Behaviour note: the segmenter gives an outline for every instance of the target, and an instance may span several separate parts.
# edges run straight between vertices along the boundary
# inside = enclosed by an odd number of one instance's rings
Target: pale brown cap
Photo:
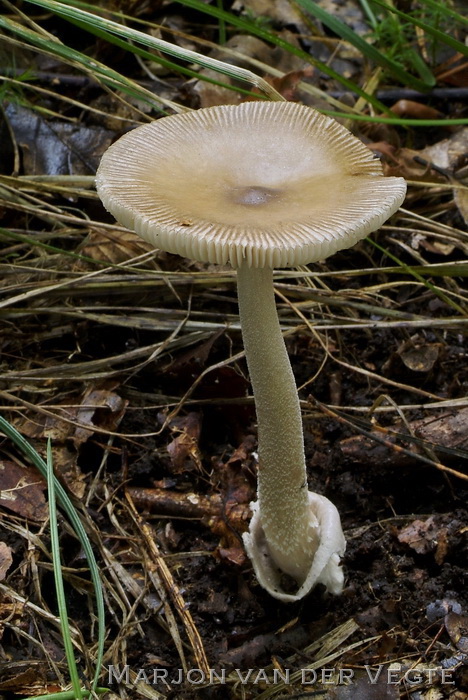
[[[245,261],[253,267],[288,267],[323,259],[337,251],[351,246],[377,228],[400,207],[405,197],[406,185],[402,178],[384,177],[381,166],[367,147],[336,121],[308,107],[294,103],[257,101],[234,106],[218,106],[162,118],[126,134],[103,155],[96,179],[97,190],[105,206],[119,222],[161,249],[197,260],[222,264],[229,262],[236,268]]]

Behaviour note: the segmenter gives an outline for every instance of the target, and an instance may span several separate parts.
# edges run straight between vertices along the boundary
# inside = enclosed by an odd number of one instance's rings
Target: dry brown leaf
[[[466,164],[466,157],[468,150],[468,127],[464,127],[448,138],[444,139],[425,148],[419,152],[420,156],[438,167],[449,171],[454,174],[462,165]]]
[[[114,232],[102,229],[92,231],[88,236],[81,247],[77,252],[82,255],[103,262],[114,264],[118,264],[123,262],[127,262],[132,258],[138,257],[149,252],[154,252],[154,246],[148,243],[131,231],[122,231]],[[80,269],[84,266],[82,261],[78,265]]]
[[[242,464],[251,458],[252,452],[254,451],[257,442],[254,436],[249,434],[245,438],[232,454],[227,463],[227,466],[234,465],[238,463]]]
[[[220,558],[220,559],[228,561],[236,566],[244,566],[247,561],[246,553],[242,545],[238,542],[237,546],[229,547],[220,547],[216,550]],[[216,534],[221,534],[218,530]]]
[[[456,180],[458,170],[466,165],[468,154],[468,127],[465,127],[448,138],[438,142],[422,150],[419,155],[436,166],[446,171],[448,177]],[[454,189],[454,200],[465,222],[468,223],[468,188],[462,189],[458,187]],[[459,180],[460,184],[464,184],[463,180]]]
[[[41,443],[35,442],[35,449],[45,458],[45,439],[52,439],[52,459],[55,472],[63,478],[71,492],[78,498],[82,498],[85,490],[84,476],[80,472],[77,466],[77,452],[67,443],[74,430],[73,426],[69,421],[75,419],[76,410],[67,407],[59,415],[35,414],[33,418],[26,417],[16,422],[15,426],[22,434],[35,440],[42,439]]]
[[[385,175],[395,175],[404,177],[409,180],[416,180],[422,182],[435,182],[446,183],[447,179],[444,175],[436,171],[431,168],[430,160],[424,156],[422,151],[412,149],[404,147],[399,149],[396,155],[398,161],[398,165],[387,166],[385,170]]]
[[[416,249],[421,247],[430,252],[439,255],[449,256],[455,249],[455,245],[450,243],[443,243],[442,241],[435,239],[430,239],[423,235],[417,234],[412,237],[412,247]]]
[[[34,469],[21,466],[12,461],[6,460],[0,460],[0,506],[5,508],[25,518],[36,521],[44,521],[47,517],[48,512],[44,492],[46,485],[41,475]]]
[[[103,153],[111,143],[113,134],[102,127],[86,126],[78,120],[72,123],[64,121],[47,119],[36,110],[26,108],[17,101],[10,101],[5,104],[5,113],[22,155],[22,174],[27,175],[90,175],[94,174]]]
[[[301,70],[290,71],[281,77],[278,78],[274,77],[265,79],[287,100],[293,101],[298,99],[297,90],[299,83],[306,78],[310,78],[314,73],[314,69],[311,65]]]
[[[33,418],[28,416],[15,421],[15,428],[23,435],[34,439],[41,438],[50,438],[53,443],[65,440],[69,436],[72,429],[69,423],[55,416],[44,414],[34,414]],[[69,419],[73,417],[72,412],[67,409],[61,415]]]
[[[419,554],[426,554],[435,550],[435,557],[438,564],[442,563],[446,555],[448,543],[448,536],[447,529],[438,525],[434,517],[432,516],[425,521],[419,520],[414,521],[400,531],[398,538],[400,542],[406,544]]]
[[[176,436],[167,446],[167,450],[170,456],[174,472],[178,473],[195,469],[199,471],[203,471],[201,456],[198,444],[201,431],[201,415],[195,412],[191,412],[184,417],[179,417],[173,420],[169,427]]]
[[[34,445],[40,454],[45,454],[45,439],[50,438],[52,442],[52,453],[54,470],[66,483],[71,492],[79,499],[83,497],[86,488],[85,477],[81,472],[77,463],[80,446],[93,436],[96,428],[107,430],[114,432],[122,419],[128,402],[121,398],[114,390],[119,384],[112,380],[89,388],[83,396],[78,407],[64,407],[57,415],[45,414],[35,414],[33,418],[28,417],[16,422],[15,426],[22,434],[35,439],[43,439],[42,443]],[[81,426],[75,426],[73,422],[79,422]]]
[[[207,80],[197,80],[192,86],[193,93],[198,97],[199,103],[201,108],[216,106],[223,104],[226,105],[238,105],[242,100],[242,95],[238,92],[213,83],[207,82]],[[201,73],[206,78],[212,80],[219,80],[219,73],[205,68]],[[227,76],[223,76],[223,82],[230,84],[230,80]]]
[[[404,344],[405,346],[397,351],[406,367],[411,370],[417,372],[428,372],[433,368],[438,358],[440,349],[440,345],[436,343],[420,343],[411,341]]]
[[[459,650],[464,653],[468,653],[468,615],[464,614],[458,614],[454,612],[451,612],[446,615],[444,620],[446,629],[453,643],[457,648]]]
[[[39,696],[49,692],[54,694],[62,689],[57,684],[47,683],[45,674],[44,663],[38,662],[34,660],[27,660],[2,664],[2,678],[0,681],[0,692],[10,692],[16,695]]]
[[[458,188],[454,189],[454,199],[459,211],[465,222],[468,226],[468,186],[463,189]]]
[[[232,7],[232,11],[244,10],[256,17],[269,18],[281,26],[288,25],[292,25],[298,27],[305,27],[300,13],[289,0],[260,0],[236,0]]]
[[[389,109],[399,117],[406,117],[418,119],[439,119],[444,117],[443,113],[427,105],[415,101],[404,99],[400,99]]]
[[[73,441],[76,448],[94,434],[94,429],[97,427],[104,430],[115,431],[119,424],[125,412],[128,402],[120,397],[114,390],[117,385],[115,382],[106,382],[98,386],[91,386],[85,393],[81,402],[81,406],[77,412],[76,419],[80,424],[89,426],[89,428],[81,427],[77,427],[74,432]]]
[[[12,551],[10,547],[4,542],[0,541],[0,581],[4,580],[7,572],[11,565],[13,560],[12,555]]]

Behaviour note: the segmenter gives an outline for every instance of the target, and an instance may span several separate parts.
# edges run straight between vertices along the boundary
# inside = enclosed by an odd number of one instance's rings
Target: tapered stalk
[[[272,559],[280,569],[294,577],[300,585],[309,572],[317,545],[309,505],[303,439],[302,421],[298,395],[293,373],[279,324],[273,288],[273,273],[271,269],[255,269],[243,265],[237,270],[239,310],[246,357],[254,395],[257,415],[259,468],[258,473],[258,499],[260,519]]]

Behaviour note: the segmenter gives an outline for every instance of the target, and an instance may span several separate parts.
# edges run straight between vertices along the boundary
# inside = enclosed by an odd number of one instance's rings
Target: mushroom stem
[[[274,294],[272,269],[253,269],[245,263],[237,270],[239,311],[246,358],[254,395],[257,415],[259,467],[258,472],[258,515],[273,564],[294,578],[300,587],[309,573],[318,544],[317,521],[310,509],[304,451],[301,411],[294,377],[278,319]]]

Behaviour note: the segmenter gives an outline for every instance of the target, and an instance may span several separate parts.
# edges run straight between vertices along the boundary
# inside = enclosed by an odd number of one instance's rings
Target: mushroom
[[[308,107],[296,103],[256,101],[234,106],[217,106],[158,119],[123,136],[103,156],[96,178],[97,190],[106,208],[123,224],[160,249],[205,262],[231,265],[237,269],[239,309],[244,347],[255,400],[258,429],[258,498],[244,543],[260,584],[275,598],[289,602],[301,599],[320,581],[333,594],[341,593],[344,578],[338,561],[346,548],[338,511],[326,497],[308,491],[299,398],[277,314],[273,286],[273,268],[289,267],[314,262],[352,245],[376,229],[401,206],[407,188],[402,178],[384,177],[380,163],[367,148],[342,125]],[[296,590],[292,590],[285,574],[292,578]]]

